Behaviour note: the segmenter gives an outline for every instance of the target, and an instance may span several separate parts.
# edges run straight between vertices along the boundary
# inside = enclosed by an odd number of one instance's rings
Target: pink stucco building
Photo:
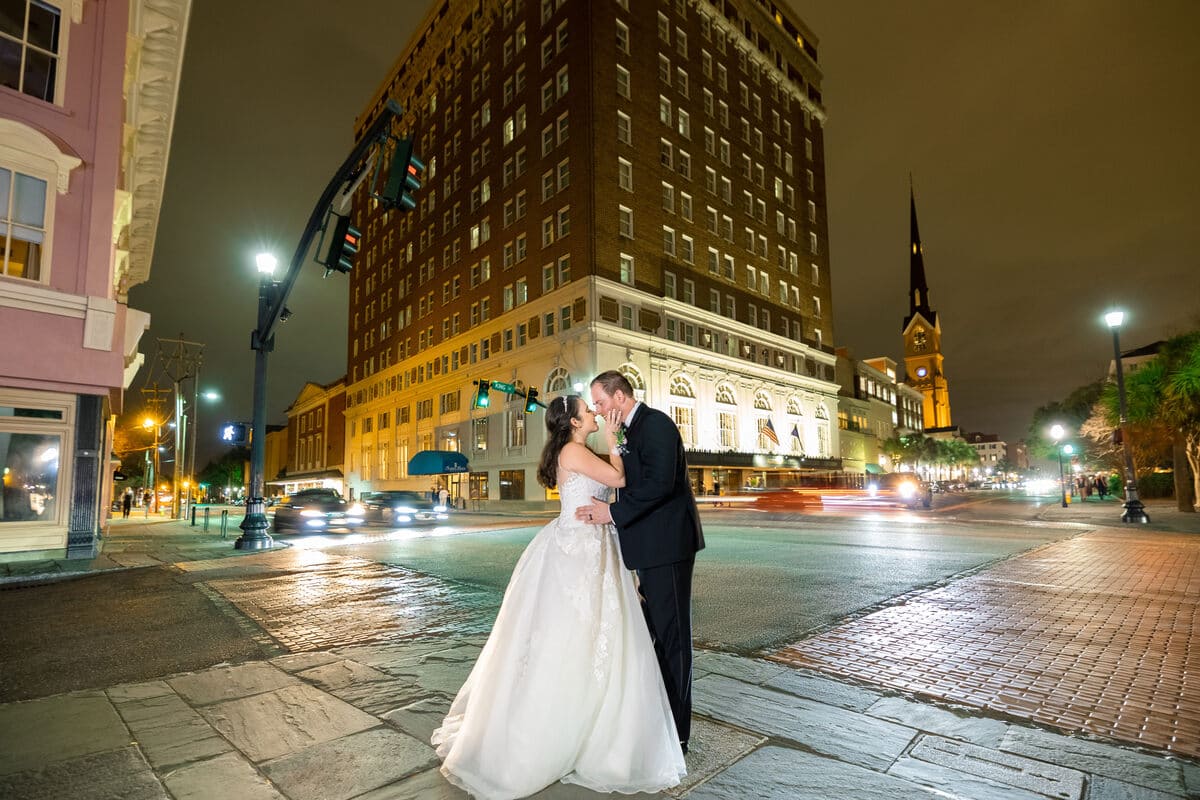
[[[122,409],[123,395],[143,359],[137,348],[150,316],[127,305],[129,287],[148,280],[162,195],[191,0],[9,0],[0,11],[0,468],[4,475],[0,501],[0,559],[93,556],[107,519],[112,489],[111,448],[114,416]]]

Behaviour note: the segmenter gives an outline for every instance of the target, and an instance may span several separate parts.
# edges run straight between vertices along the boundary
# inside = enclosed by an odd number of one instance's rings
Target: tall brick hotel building
[[[395,132],[413,136],[428,167],[414,212],[386,211],[361,187],[352,212],[364,240],[352,275],[347,386],[347,484],[358,492],[429,485],[430,479],[406,475],[407,459],[420,450],[459,450],[468,457],[471,473],[450,480],[456,496],[535,502],[546,498],[534,475],[545,432],[540,413],[525,414],[523,400],[492,391],[489,408],[473,408],[476,380],[487,379],[535,389],[545,401],[566,392],[585,394],[592,375],[611,367],[625,372],[643,401],[672,415],[684,436],[697,493],[789,482],[840,467],[825,186],[823,105],[815,35],[788,9],[768,0],[481,0],[436,3],[357,122],[359,136],[392,98],[406,110]]]

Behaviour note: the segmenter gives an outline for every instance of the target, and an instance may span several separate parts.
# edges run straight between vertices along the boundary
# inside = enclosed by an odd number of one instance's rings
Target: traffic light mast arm
[[[276,323],[302,267],[306,262],[313,240],[323,225],[326,213],[334,199],[345,183],[352,178],[368,151],[384,134],[393,119],[401,116],[402,110],[394,100],[388,100],[384,110],[358,142],[334,175],[316,204],[303,233],[288,271],[275,293],[265,318],[261,320],[253,338],[257,349],[267,347]]]

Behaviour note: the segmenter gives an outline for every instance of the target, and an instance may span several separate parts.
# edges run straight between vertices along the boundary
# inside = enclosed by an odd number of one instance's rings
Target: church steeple
[[[915,314],[919,313],[932,324],[937,325],[936,313],[929,306],[929,294],[923,260],[923,251],[919,233],[915,200],[910,178],[910,311],[904,322],[905,329]]]
[[[905,351],[906,382],[924,394],[924,423],[926,430],[946,429],[952,426],[948,384],[944,369],[944,359],[941,342],[942,332],[937,314],[930,305],[913,191],[910,178],[910,274],[909,315],[904,319],[903,332]]]

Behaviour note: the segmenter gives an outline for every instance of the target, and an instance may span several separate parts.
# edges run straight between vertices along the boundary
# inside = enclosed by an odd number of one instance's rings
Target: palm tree
[[[1178,507],[1183,511],[1196,511],[1195,499],[1200,497],[1200,329],[1172,338],[1165,343],[1156,358],[1129,375],[1125,381],[1128,420],[1131,425],[1169,431],[1173,439],[1175,488]],[[1119,420],[1119,399],[1116,385],[1108,384],[1102,399],[1110,425]],[[1185,480],[1188,465],[1191,470],[1192,481]]]

